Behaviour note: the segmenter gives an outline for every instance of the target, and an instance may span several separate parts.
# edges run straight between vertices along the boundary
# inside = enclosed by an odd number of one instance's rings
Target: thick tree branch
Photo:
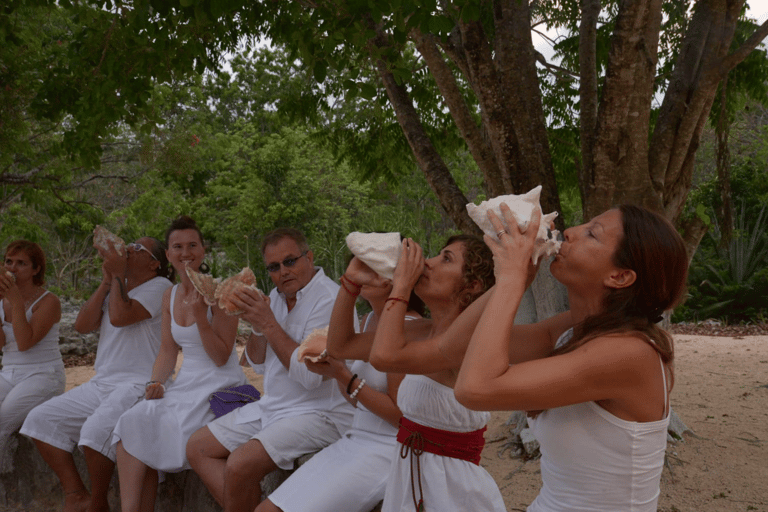
[[[768,36],[768,21],[766,21],[735,51],[723,59],[721,63],[718,67],[723,77],[745,59]]]
[[[475,160],[483,174],[488,194],[492,197],[506,193],[506,188],[491,148],[484,139],[482,132],[471,112],[456,82],[454,75],[440,53],[432,37],[413,29],[411,36],[435,80],[454,121]]]
[[[601,7],[601,0],[582,0],[582,18],[579,30],[579,70],[580,80],[579,91],[581,107],[579,125],[581,148],[582,164],[580,168],[579,182],[582,187],[582,198],[586,198],[590,194],[585,185],[594,184],[594,150],[597,133],[596,134],[598,111],[597,60],[596,56],[597,24]]]
[[[445,163],[433,145],[421,122],[417,111],[404,85],[399,84],[383,59],[375,58],[375,64],[397,118],[419,166],[446,212],[461,231],[479,234],[480,230],[467,213],[466,208],[468,201],[457,185]],[[377,36],[370,42],[374,47],[371,55],[378,55],[380,49],[391,48],[387,36],[377,29]]]

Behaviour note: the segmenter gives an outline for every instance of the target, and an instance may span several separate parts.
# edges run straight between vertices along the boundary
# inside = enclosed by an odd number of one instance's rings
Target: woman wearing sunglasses
[[[245,376],[239,365],[235,347],[238,317],[228,315],[216,306],[207,306],[188,278],[186,267],[199,271],[205,255],[202,234],[194,221],[185,215],[175,220],[166,233],[167,256],[181,282],[166,292],[163,298],[161,348],[145,390],[145,400],[132,408],[121,417],[115,429],[114,440],[117,444],[117,456],[122,510],[128,512],[154,510],[159,471],[174,472],[190,469],[185,448],[190,435],[214,418],[208,403],[208,396],[216,390],[245,383]],[[184,359],[175,380],[169,380],[175,369],[179,350],[184,350]],[[139,244],[133,244],[133,250],[140,251]]]
[[[17,240],[8,245],[4,258],[4,267],[0,271],[0,345],[3,351],[3,368],[0,374],[0,473],[10,469],[10,454],[6,453],[10,436],[20,427],[27,415],[34,407],[63,392],[65,387],[65,376],[64,367],[58,345],[61,308],[59,298],[45,289],[45,256],[39,244],[24,240]]]

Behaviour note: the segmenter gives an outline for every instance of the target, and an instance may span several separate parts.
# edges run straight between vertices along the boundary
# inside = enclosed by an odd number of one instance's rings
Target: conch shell
[[[16,280],[15,274],[7,270],[4,270],[5,275],[9,277],[14,283]]]
[[[308,360],[312,362],[317,362],[324,358],[327,354],[327,338],[329,327],[327,326],[321,329],[314,329],[301,343],[297,352],[297,358],[299,362],[304,362]]]
[[[242,314],[244,311],[238,309],[236,305],[231,300],[235,292],[241,289],[249,288],[258,292],[261,297],[265,295],[260,291],[256,285],[256,278],[251,268],[245,267],[237,274],[228,278],[219,284],[214,295],[218,302],[219,307],[224,310],[227,314],[232,315]]]
[[[123,256],[124,252],[123,251],[125,244],[124,240],[111,232],[102,226],[96,225],[93,236],[94,243],[99,247],[106,251],[110,250],[109,242],[111,241],[118,255]]]
[[[203,297],[205,303],[212,306],[216,305],[230,315],[236,315],[244,313],[232,301],[232,297],[237,290],[248,288],[255,290],[262,296],[264,296],[263,292],[256,287],[256,278],[252,270],[247,267],[243,268],[241,272],[228,278],[223,281],[214,278],[209,275],[199,273],[188,267],[185,270],[195,288]]]
[[[347,245],[352,253],[378,274],[387,279],[392,279],[401,253],[401,238],[399,232],[381,233],[371,233],[351,232],[346,238]]]
[[[215,293],[220,281],[207,274],[203,274],[194,270],[187,266],[185,269],[187,275],[195,288],[200,294],[207,305],[212,306],[216,305]]]
[[[482,230],[486,234],[492,237],[496,237],[496,231],[487,216],[488,209],[492,211],[498,216],[503,219],[500,208],[502,203],[508,205],[522,233],[526,231],[536,209],[541,210],[540,202],[541,184],[525,194],[500,196],[484,201],[480,205],[468,204],[466,206],[469,215]],[[555,254],[559,251],[562,242],[558,240],[559,231],[549,229],[550,224],[558,215],[557,211],[548,214],[542,215],[532,256],[532,262],[536,265],[543,254],[547,256]]]

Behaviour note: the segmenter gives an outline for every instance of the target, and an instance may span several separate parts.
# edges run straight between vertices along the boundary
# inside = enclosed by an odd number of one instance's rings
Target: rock
[[[691,429],[687,427],[680,417],[676,413],[674,410],[670,409],[670,420],[668,430],[667,442],[670,443],[684,442],[683,434],[687,432],[690,434],[695,435]]]
[[[523,447],[525,454],[530,458],[534,458],[539,456],[539,451],[540,445],[538,441],[535,437],[532,432],[529,428],[523,428],[520,433],[520,441]]]
[[[0,474],[0,512],[47,512],[60,509],[64,498],[58,480],[53,472],[42,459],[32,440],[14,433],[18,445],[13,455],[14,471]],[[194,471],[189,470],[183,472],[165,475],[165,481],[159,485],[155,508],[156,512],[188,511],[201,512],[221,512],[221,507],[217,504]],[[276,470],[265,477],[261,484],[262,496],[266,497],[290,475],[292,471]],[[116,471],[111,483],[109,494],[109,504],[112,512],[120,512],[119,485]],[[75,450],[74,455],[76,466],[87,487],[90,487],[85,460],[80,450]],[[299,458],[296,464],[297,468],[311,458],[314,454],[308,454]],[[377,506],[371,512],[379,511],[381,506]]]

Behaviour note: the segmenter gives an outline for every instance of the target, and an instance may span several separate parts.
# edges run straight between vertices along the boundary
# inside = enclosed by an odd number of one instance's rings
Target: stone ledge
[[[63,502],[63,495],[56,476],[43,460],[31,439],[14,433],[18,445],[13,452],[13,464],[14,470],[0,475],[0,512],[48,512],[61,510]],[[159,485],[155,512],[221,512],[221,507],[217,504],[194,471],[185,471],[177,474],[167,474],[164,482]],[[276,470],[265,477],[261,484],[263,496],[267,496],[290,475],[292,471]],[[113,512],[121,512],[117,473],[113,477],[109,495],[109,503]],[[85,460],[80,450],[76,450],[74,456],[76,465],[87,487],[90,487]],[[312,454],[300,458],[297,462],[298,467],[311,458]],[[380,510],[378,506],[372,512]]]

